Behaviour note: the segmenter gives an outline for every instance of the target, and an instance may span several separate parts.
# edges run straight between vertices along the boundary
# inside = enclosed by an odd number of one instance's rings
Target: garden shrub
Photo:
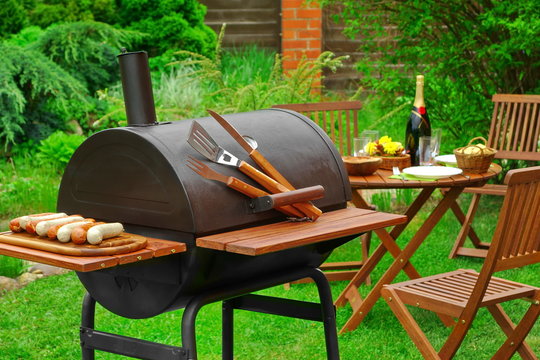
[[[89,93],[93,95],[98,89],[102,89],[118,81],[119,77],[118,63],[116,58],[122,47],[128,47],[135,41],[142,39],[143,34],[132,31],[117,29],[110,25],[104,23],[89,21],[78,22],[55,25],[48,27],[39,39],[30,46],[46,55],[53,61],[67,71],[87,88]]]
[[[58,131],[49,136],[49,137],[41,141],[38,150],[37,157],[55,166],[59,169],[63,169],[68,162],[75,151],[85,139],[83,135],[69,134],[59,131]]]
[[[490,99],[494,93],[540,93],[540,14],[536,0],[508,1],[482,0],[473,2],[462,0],[437,1],[433,0],[422,1],[332,0],[325,0],[323,4],[338,3],[344,5],[338,17],[344,21],[346,35],[362,37],[361,50],[367,56],[356,65],[362,74],[362,85],[373,90],[377,106],[387,111],[404,103],[411,103],[414,96],[414,74],[423,73],[426,77],[425,97],[433,127],[442,127],[445,131],[445,146],[463,145],[464,141],[479,135],[487,135],[492,107]],[[409,109],[405,109],[391,120],[398,126],[404,126]]]
[[[31,25],[35,25],[44,28],[56,23],[84,21],[97,21],[112,24],[116,23],[117,17],[117,9],[115,0],[97,0],[93,1],[67,0],[36,0],[31,2],[27,5],[29,21]]]
[[[57,126],[63,121],[54,114],[54,108],[64,106],[67,99],[80,97],[86,91],[71,75],[38,51],[4,43],[0,43],[0,51],[3,55],[3,63],[0,69],[0,151],[7,151],[9,145],[18,142],[24,141],[31,137],[39,138],[43,135],[49,135],[41,132],[40,127],[50,125]]]
[[[119,25],[149,34],[139,45],[141,49],[148,51],[149,55],[153,57],[163,54],[170,50],[187,50],[207,56],[212,56],[216,40],[216,36],[212,29],[204,24],[204,17],[206,13],[206,8],[196,0],[170,0],[166,1],[152,0],[119,0],[118,5]]]
[[[0,19],[2,19],[0,22],[0,38],[4,38],[11,34],[19,32],[25,25],[27,21],[27,16],[26,11],[24,7],[19,0],[5,0],[1,2],[0,11]]]
[[[222,51],[221,43],[224,35],[225,25],[220,33],[215,52],[215,58],[210,58],[203,55],[184,50],[176,53],[187,59],[171,63],[171,65],[194,69],[186,74],[191,80],[200,82],[206,90],[204,94],[206,108],[211,107],[215,110],[222,112],[239,112],[256,110],[270,107],[274,104],[317,101],[320,96],[318,89],[319,75],[324,68],[334,71],[341,66],[345,57],[336,57],[332,52],[323,52],[316,60],[307,60],[304,56],[296,69],[283,74],[281,67],[281,58],[279,54],[274,55],[274,62],[260,62],[261,65],[270,65],[267,71],[252,71],[250,80],[246,82],[246,78],[239,74],[236,66],[240,59],[248,60],[237,51],[228,54]],[[242,67],[249,69],[254,67],[244,63]],[[238,59],[222,61],[228,56]],[[260,57],[255,57],[249,61],[256,60]]]

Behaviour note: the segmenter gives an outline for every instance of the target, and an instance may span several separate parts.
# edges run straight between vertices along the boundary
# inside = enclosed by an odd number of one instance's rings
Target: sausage
[[[87,241],[91,244],[96,245],[101,243],[103,239],[105,239],[119,235],[124,231],[122,223],[105,223],[107,224],[97,225],[90,228],[87,233]]]
[[[53,213],[47,213],[33,214],[31,215],[21,216],[11,220],[9,224],[9,227],[12,232],[21,232],[25,230],[26,222],[25,222],[23,227],[21,224],[21,220],[22,218],[33,217],[43,216],[47,215],[51,215]]]
[[[57,233],[59,229],[63,226],[67,224],[76,222],[80,222],[80,220],[74,219],[67,223],[63,223],[59,224],[49,227],[48,231],[47,232],[47,237],[51,239],[55,239],[57,237]],[[84,219],[84,221],[89,222],[93,222],[96,220],[92,219],[88,218],[89,219]]]
[[[59,224],[65,224],[74,220],[83,220],[84,218],[78,215],[69,216],[55,219],[47,220],[41,220],[36,223],[33,221],[27,225],[27,228],[32,225],[33,225],[36,233],[40,236],[46,236],[48,231],[50,227]]]
[[[83,244],[86,242],[87,238],[87,231],[93,226],[105,224],[104,222],[95,222],[93,223],[89,223],[79,226],[78,226],[72,230],[71,235],[71,241],[76,244]]]
[[[35,234],[35,225],[40,221],[44,220],[48,220],[58,218],[65,217],[68,215],[64,213],[53,213],[53,214],[41,216],[24,216],[20,219],[20,223],[21,227],[31,234]],[[34,223],[33,225],[31,224]]]
[[[57,233],[59,229],[63,226],[67,224],[76,222],[80,222],[81,221],[77,219],[73,219],[67,223],[62,223],[49,227],[48,231],[47,232],[47,237],[50,239],[54,239],[57,237]],[[89,222],[93,222],[96,220],[92,219],[88,218],[83,220]]]
[[[70,223],[61,225],[57,230],[57,234],[56,235],[57,239],[61,242],[66,243],[70,241],[71,235],[72,230],[78,226],[80,226],[89,223],[93,223],[96,221],[93,219],[84,219],[83,221],[79,221],[71,222]]]

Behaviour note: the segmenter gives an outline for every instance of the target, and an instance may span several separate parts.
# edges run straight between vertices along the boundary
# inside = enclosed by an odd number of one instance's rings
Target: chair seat
[[[485,195],[490,195],[503,196],[505,195],[507,190],[507,186],[505,185],[493,184],[485,184],[484,186],[480,187],[469,187],[464,189],[465,194],[466,193],[473,193]]]
[[[478,273],[473,270],[465,270],[461,269],[455,271],[389,285],[385,287],[393,289],[404,303],[440,313],[446,314],[458,318],[465,307],[478,278]],[[482,302],[480,306],[488,306],[515,299],[534,296],[535,292],[538,288],[514,282],[499,278],[492,277]]]

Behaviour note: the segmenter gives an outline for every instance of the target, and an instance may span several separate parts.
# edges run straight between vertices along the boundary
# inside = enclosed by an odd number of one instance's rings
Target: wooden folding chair
[[[517,350],[523,359],[538,359],[531,348],[524,340],[540,315],[540,288],[493,277],[493,273],[540,262],[540,173],[540,166],[528,168],[509,171],[505,179],[507,186],[507,192],[493,239],[480,273],[470,270],[460,270],[384,286],[381,293],[425,359],[451,359],[459,348],[473,321],[480,307],[486,307],[508,338],[492,359],[509,359]],[[405,306],[409,305],[451,316],[457,320],[451,333],[441,349],[437,352]],[[532,303],[520,322],[515,326],[501,306],[502,302],[524,298]]]
[[[488,139],[488,146],[497,150],[496,159],[508,159],[517,160],[540,161],[539,143],[540,127],[540,95],[523,95],[495,94],[492,98],[494,109]],[[493,195],[504,196],[506,192],[506,185],[488,184],[482,187],[466,188],[464,192],[473,194],[466,216],[457,204],[453,204],[452,209],[462,226],[448,257],[453,258],[458,255],[480,257],[485,257],[489,246],[489,242],[482,242],[471,226],[475,214],[482,195]],[[468,235],[475,248],[468,248],[463,246]]]
[[[284,104],[274,105],[271,107],[292,110],[303,114],[309,118],[326,131],[340,153],[345,156],[350,155],[353,149],[353,142],[355,137],[358,137],[359,132],[358,121],[358,113],[362,106],[361,101],[339,101],[335,102],[304,103],[300,104]],[[338,270],[331,272],[324,273],[330,281],[335,281],[350,280],[366,260],[368,256],[371,237],[371,231],[363,236],[361,243],[361,261],[338,262],[334,263],[326,263],[321,266],[321,270]],[[353,200],[361,197],[353,195]],[[366,283],[371,282],[366,279]]]

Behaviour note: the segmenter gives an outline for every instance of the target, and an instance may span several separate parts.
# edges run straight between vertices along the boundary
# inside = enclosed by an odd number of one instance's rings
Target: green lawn
[[[82,298],[85,291],[73,272],[39,280],[20,290],[12,292],[0,298],[0,339],[1,359],[71,359],[80,358],[78,331]],[[324,359],[324,338],[322,324],[267,315],[237,311],[235,319],[236,359]],[[380,300],[364,321],[355,331],[339,336],[341,356],[343,360],[368,359],[422,359],[384,301]],[[176,311],[145,320],[129,320],[115,315],[98,306],[96,313],[96,329],[181,346],[180,325],[182,311]],[[412,259],[412,263],[423,276],[457,268],[468,268],[479,269],[483,262],[478,259],[461,258],[450,260],[447,255],[458,230],[458,224],[452,214],[447,214]],[[503,340],[503,336],[487,311],[481,310],[456,359],[488,359]],[[200,359],[220,359],[221,349],[220,331],[221,311],[219,303],[204,307],[199,315],[197,325],[198,350]],[[295,285],[288,291],[281,286],[263,291],[262,294],[312,301],[317,301],[315,286],[311,284]],[[501,201],[497,200],[482,203],[477,228],[482,235],[491,233],[496,222],[496,213]],[[443,327],[432,314],[419,310],[415,312],[429,337],[439,345],[449,330]],[[508,271],[501,275],[509,279],[538,285],[540,266],[536,265],[528,268]],[[332,260],[353,259],[359,252],[358,242],[354,241],[334,251]],[[537,323],[527,340],[533,349],[540,350],[540,327]],[[518,301],[505,307],[512,316],[520,315],[528,304]],[[342,326],[351,313],[349,306],[337,310],[338,327]],[[373,277],[378,278],[391,259],[387,256],[379,268],[374,272]],[[335,299],[346,283],[331,283]],[[97,359],[121,359],[121,356],[98,352]],[[401,247],[413,235],[409,229],[399,240]],[[426,217],[427,213],[421,213],[417,222]],[[399,280],[404,280],[406,276],[400,275]],[[370,289],[363,287],[362,294]]]

